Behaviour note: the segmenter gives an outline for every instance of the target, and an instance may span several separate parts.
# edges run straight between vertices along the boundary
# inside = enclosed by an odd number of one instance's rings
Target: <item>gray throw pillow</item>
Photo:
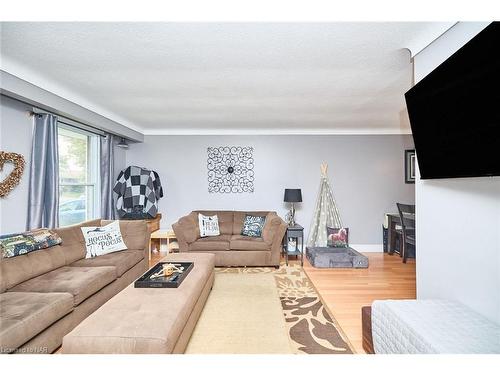
[[[246,214],[245,219],[244,218],[243,227],[240,235],[251,237],[261,237],[265,222],[266,218],[265,216],[255,216]]]

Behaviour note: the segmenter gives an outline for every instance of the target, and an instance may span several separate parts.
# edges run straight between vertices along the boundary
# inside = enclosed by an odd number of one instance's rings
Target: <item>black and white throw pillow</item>
[[[265,216],[255,216],[246,214],[245,219],[244,218],[243,227],[240,235],[251,237],[261,237],[265,222],[266,218]]]
[[[198,214],[199,225],[200,235],[201,237],[214,236],[219,236],[220,234],[218,219],[217,215],[210,216],[206,216],[201,214]]]
[[[127,249],[120,230],[119,221],[113,221],[107,225],[100,227],[81,227],[81,230],[85,239],[86,250],[87,250],[86,258],[91,258]]]

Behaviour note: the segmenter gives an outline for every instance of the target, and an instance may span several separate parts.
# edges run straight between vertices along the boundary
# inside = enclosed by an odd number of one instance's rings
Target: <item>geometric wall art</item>
[[[208,147],[207,150],[208,157],[207,161],[208,177],[208,193],[254,193],[254,170],[253,147],[224,146],[222,147]]]

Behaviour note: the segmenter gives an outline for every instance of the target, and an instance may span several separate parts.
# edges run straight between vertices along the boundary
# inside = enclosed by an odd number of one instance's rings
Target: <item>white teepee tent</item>
[[[331,227],[340,228],[342,227],[342,223],[327,175],[328,164],[322,162],[321,167],[321,174],[320,187],[317,201],[313,216],[308,239],[307,246],[314,247],[323,247],[327,245],[327,226]]]

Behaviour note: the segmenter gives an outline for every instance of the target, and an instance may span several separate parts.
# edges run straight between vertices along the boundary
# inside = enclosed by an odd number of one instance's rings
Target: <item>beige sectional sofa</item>
[[[55,229],[62,239],[62,244],[11,258],[1,259],[0,264],[0,353],[51,353],[61,345],[63,337],[93,312],[146,271],[148,267],[148,253],[149,233],[145,221],[120,221],[120,227],[124,241],[129,249],[86,260],[86,251],[80,226],[98,226],[106,224],[110,221],[94,220],[75,226]]]
[[[180,252],[206,252],[215,254],[215,266],[270,266],[279,267],[282,241],[287,225],[275,212],[269,211],[193,211],[188,215],[180,218],[177,223],[173,224],[173,229],[178,240]],[[242,236],[241,233],[244,219],[246,214],[258,216],[266,216],[262,237],[257,238]],[[208,237],[201,238],[198,223],[198,213],[209,216],[217,215],[219,220],[220,236]]]

